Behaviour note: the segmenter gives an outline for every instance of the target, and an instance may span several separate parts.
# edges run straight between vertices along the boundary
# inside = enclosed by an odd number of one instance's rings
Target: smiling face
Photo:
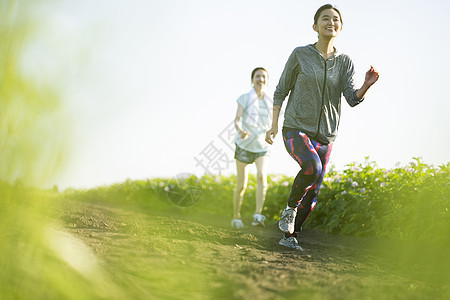
[[[254,73],[252,80],[253,85],[255,89],[262,89],[266,86],[268,78],[268,74],[266,71],[259,69]]]
[[[333,9],[326,9],[321,12],[317,21],[318,22],[313,25],[313,29],[318,32],[319,36],[330,38],[335,37],[339,34],[342,29],[342,24],[340,16],[338,12]]]

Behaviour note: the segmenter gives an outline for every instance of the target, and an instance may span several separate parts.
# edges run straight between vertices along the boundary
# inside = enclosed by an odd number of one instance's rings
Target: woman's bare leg
[[[236,219],[240,219],[240,212],[242,204],[243,197],[246,189],[248,180],[248,176],[246,166],[249,165],[238,160],[236,160],[237,174],[235,192],[234,190],[233,205],[233,218]]]

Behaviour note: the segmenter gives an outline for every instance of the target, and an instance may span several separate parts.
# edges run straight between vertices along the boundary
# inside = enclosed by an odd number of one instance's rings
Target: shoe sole
[[[286,230],[282,228],[280,224],[278,225],[280,226],[278,226],[281,231],[286,233],[290,233],[289,230]]]

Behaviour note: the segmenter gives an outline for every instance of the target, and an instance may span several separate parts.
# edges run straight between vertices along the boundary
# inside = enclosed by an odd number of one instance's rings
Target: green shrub
[[[325,178],[316,208],[307,224],[308,228],[315,228],[332,233],[362,236],[374,236],[425,241],[448,242],[448,232],[450,225],[448,211],[450,173],[448,164],[437,168],[425,164],[415,157],[415,161],[406,167],[389,170],[378,168],[376,164],[367,160],[362,165],[351,164],[342,172],[330,171]]]
[[[351,163],[342,171],[330,170],[324,179],[316,207],[304,227],[313,228],[329,233],[362,236],[372,236],[448,243],[449,217],[450,164],[435,167],[425,164],[416,158],[407,166],[388,170],[380,168],[367,158],[362,164]],[[65,196],[74,200],[93,202],[101,202],[138,205],[146,209],[167,209],[178,207],[186,212],[203,212],[211,215],[232,216],[232,201],[236,178],[234,174],[230,176],[204,176],[200,178],[193,176],[181,179],[177,178],[156,178],[143,181],[127,181],[123,183],[86,190],[71,190],[65,192]],[[269,175],[268,180],[268,191],[263,213],[268,219],[268,223],[277,221],[289,195],[293,178],[283,175]],[[250,173],[249,180],[242,207],[242,216],[249,218],[253,214],[255,206],[256,178]],[[182,196],[186,204],[177,205]]]

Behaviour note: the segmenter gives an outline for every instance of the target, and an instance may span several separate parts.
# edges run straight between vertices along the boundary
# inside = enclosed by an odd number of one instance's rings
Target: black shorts
[[[267,151],[260,152],[254,153],[256,152],[251,152],[241,148],[236,144],[235,143],[236,148],[235,150],[235,154],[234,158],[244,163],[251,164],[259,157],[266,155]]]

